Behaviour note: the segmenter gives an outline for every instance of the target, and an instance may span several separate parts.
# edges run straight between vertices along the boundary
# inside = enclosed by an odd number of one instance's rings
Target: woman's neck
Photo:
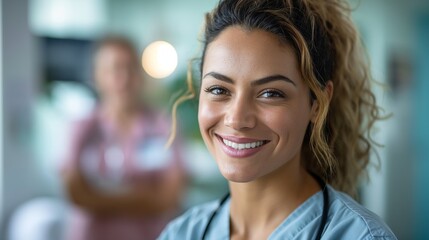
[[[293,167],[286,163],[284,167],[269,175],[248,183],[230,183],[231,195],[231,207],[230,211],[231,225],[231,239],[266,239],[296,208],[311,196],[321,189],[315,179],[301,166]]]

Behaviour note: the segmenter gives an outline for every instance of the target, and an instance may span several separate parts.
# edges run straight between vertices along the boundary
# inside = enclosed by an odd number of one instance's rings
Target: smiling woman
[[[393,233],[377,216],[360,205],[345,193],[353,194],[359,177],[365,173],[373,143],[368,135],[374,122],[380,119],[374,96],[369,87],[370,78],[353,24],[349,20],[349,9],[346,3],[340,0],[221,0],[217,8],[206,16],[205,38],[201,64],[201,85],[198,117],[200,130],[205,143],[216,161],[221,173],[229,182],[230,192],[221,201],[195,207],[170,224],[159,238],[164,239],[396,239]]]
[[[247,182],[270,176],[280,168],[292,172],[297,172],[297,168],[285,167],[289,164],[299,168],[300,150],[307,126],[315,112],[317,103],[311,106],[309,87],[305,84],[299,71],[293,48],[288,44],[279,45],[275,35],[261,30],[248,31],[240,27],[230,27],[222,32],[207,48],[203,70],[202,88],[205,91],[200,94],[199,121],[203,138],[218,163],[220,170],[227,179],[236,182]],[[247,144],[254,144],[256,148],[246,148]],[[290,176],[290,173],[283,173],[284,177]]]

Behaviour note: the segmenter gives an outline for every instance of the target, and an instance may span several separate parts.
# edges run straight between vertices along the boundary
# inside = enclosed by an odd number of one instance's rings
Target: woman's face
[[[95,64],[95,76],[97,87],[103,98],[107,98],[122,101],[126,101],[133,98],[141,89],[142,81],[138,64],[132,52],[128,49],[119,45],[110,44],[101,48],[97,54]]]
[[[270,176],[288,169],[300,168],[300,153],[305,132],[315,110],[310,103],[310,89],[303,80],[299,70],[299,65],[293,49],[290,45],[283,43],[273,34],[260,30],[247,31],[240,27],[229,27],[222,32],[207,48],[202,71],[202,80],[198,115],[200,129],[204,140],[209,150],[216,160],[222,174],[229,180],[235,182],[249,182],[265,176]]]

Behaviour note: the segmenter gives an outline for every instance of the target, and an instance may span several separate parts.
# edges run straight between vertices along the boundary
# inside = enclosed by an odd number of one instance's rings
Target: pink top
[[[68,155],[68,159],[62,166],[63,170],[79,168],[88,183],[101,192],[114,195],[129,190],[130,186],[140,181],[156,181],[157,178],[167,174],[174,168],[184,169],[177,145],[167,150],[163,149],[168,135],[169,124],[167,120],[159,114],[143,114],[134,125],[132,133],[125,138],[119,139],[114,125],[101,115],[99,111],[95,111],[91,117],[77,124],[70,151]],[[157,216],[145,217],[98,217],[75,206],[70,217],[69,230],[67,234],[67,239],[74,240],[108,240],[125,239],[129,240],[140,239],[155,239],[160,233],[169,220],[174,216],[172,212]]]

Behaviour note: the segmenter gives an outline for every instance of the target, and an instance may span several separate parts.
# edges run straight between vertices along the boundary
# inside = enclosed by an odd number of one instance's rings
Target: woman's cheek
[[[221,119],[221,114],[222,110],[215,104],[208,102],[204,100],[200,101],[198,116],[200,131],[201,131],[203,135],[205,130],[206,131],[213,126],[217,124],[218,124]]]

